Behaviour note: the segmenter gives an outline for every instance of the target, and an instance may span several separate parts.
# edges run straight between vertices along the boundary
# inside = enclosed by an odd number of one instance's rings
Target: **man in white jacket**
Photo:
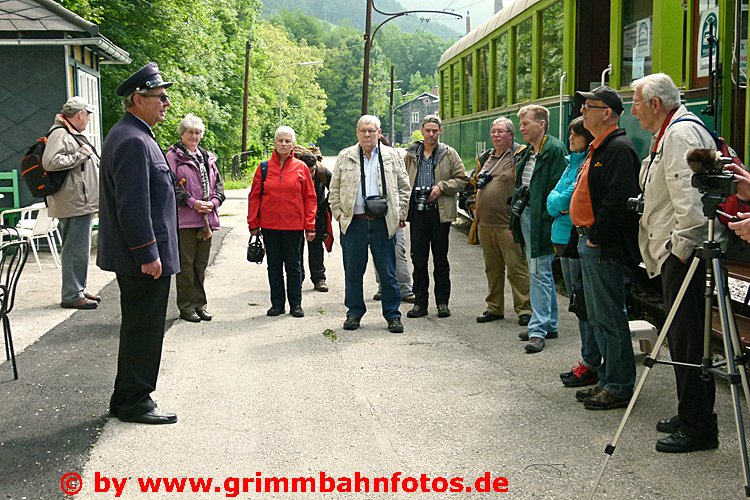
[[[65,103],[60,114],[56,115],[43,156],[43,167],[49,171],[69,171],[61,189],[47,198],[50,216],[59,219],[63,238],[61,307],[79,309],[96,309],[101,297],[86,292],[93,216],[99,210],[99,156],[84,134],[94,107],[80,97],[74,96]]]
[[[701,194],[691,184],[692,173],[685,159],[686,152],[693,148],[716,148],[713,139],[697,117],[680,104],[680,93],[670,77],[664,74],[651,74],[632,83],[634,92],[632,111],[642,128],[653,133],[649,156],[643,160],[639,178],[644,200],[639,232],[639,245],[649,277],[661,275],[664,310],[671,310],[696,250],[707,237],[708,223],[702,212]],[[678,453],[718,448],[718,424],[714,413],[715,387],[712,374],[704,381],[700,369],[675,366],[679,415],[657,422],[656,430],[670,434],[656,442],[656,451]],[[700,365],[703,355],[704,295],[705,267],[702,262],[692,278],[668,333],[670,355],[673,361]]]

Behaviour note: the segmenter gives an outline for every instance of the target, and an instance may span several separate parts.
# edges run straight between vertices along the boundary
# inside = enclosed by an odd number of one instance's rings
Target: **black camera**
[[[432,188],[428,186],[423,186],[419,187],[414,187],[414,199],[415,207],[417,212],[421,212],[433,209],[436,204],[428,202],[432,189]]]
[[[516,188],[515,197],[515,201],[511,207],[511,211],[514,216],[520,217],[523,212],[528,204],[530,197],[530,190],[529,186],[522,185]]]
[[[485,187],[488,183],[492,181],[493,177],[492,174],[486,171],[482,171],[484,172],[480,172],[477,176],[477,189],[481,189]]]
[[[635,212],[639,215],[643,215],[644,209],[644,197],[642,192],[638,197],[629,198],[627,199],[626,208],[629,211]]]
[[[727,197],[737,192],[737,184],[732,173],[723,169],[725,165],[732,162],[732,158],[724,157],[717,151],[712,149],[694,148],[687,152],[686,159],[694,174],[691,179],[691,185],[696,188],[702,195],[703,211],[705,216],[710,217],[715,216],[716,206],[720,203],[726,201]]]

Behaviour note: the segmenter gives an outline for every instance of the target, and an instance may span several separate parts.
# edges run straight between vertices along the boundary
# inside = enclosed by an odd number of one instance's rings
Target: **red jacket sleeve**
[[[261,168],[259,164],[256,170],[251,186],[251,190],[248,199],[248,208],[247,221],[249,230],[258,229],[259,227],[259,223],[258,216],[260,203],[261,175]]]
[[[317,204],[317,196],[312,178],[308,168],[304,164],[303,173],[304,178],[302,195],[304,204],[303,208],[304,212],[305,230],[308,231],[315,231],[316,224]]]

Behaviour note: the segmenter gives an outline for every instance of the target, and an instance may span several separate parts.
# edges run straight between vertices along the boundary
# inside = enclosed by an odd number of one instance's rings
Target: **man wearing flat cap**
[[[171,276],[180,270],[176,201],[173,176],[162,151],[155,140],[152,127],[163,120],[170,102],[165,90],[173,84],[163,80],[156,63],[149,63],[126,80],[116,90],[117,95],[124,97],[125,114],[112,128],[103,145],[101,168],[99,241],[97,264],[101,269],[115,272],[120,290],[122,314],[117,374],[109,412],[123,421],[151,424],[169,424],[177,421],[176,414],[161,411],[150,397],[156,386],[161,356]]]
[[[614,89],[604,86],[589,92],[577,92],[576,96],[581,104],[584,126],[595,137],[589,147],[589,153],[580,168],[570,207],[570,215],[577,235],[588,321],[593,329],[596,343],[604,359],[598,369],[598,385],[577,391],[576,399],[583,402],[585,409],[604,410],[627,406],[633,393],[636,371],[626,308],[626,278],[630,273],[629,268],[637,266],[640,261],[637,239],[638,215],[627,211],[627,199],[638,195],[639,158],[625,130],[617,127],[624,108],[620,95]],[[575,245],[572,237],[569,245]]]
[[[86,292],[93,216],[99,209],[99,156],[84,134],[94,107],[81,97],[73,96],[65,103],[50,129],[42,160],[45,170],[68,172],[63,185],[57,192],[46,198],[49,216],[59,218],[63,241],[61,261],[62,267],[61,307],[77,309],[96,309],[101,297]]]
[[[421,130],[424,140],[415,142],[407,148],[404,161],[412,188],[407,219],[410,224],[411,254],[413,269],[413,291],[415,295],[415,304],[406,316],[412,318],[423,317],[428,314],[429,284],[428,262],[431,248],[432,252],[435,301],[439,318],[449,317],[451,313],[448,307],[451,289],[448,249],[451,224],[457,215],[456,194],[463,190],[468,182],[467,174],[458,153],[451,147],[439,141],[443,123],[437,115],[428,114],[421,120]]]

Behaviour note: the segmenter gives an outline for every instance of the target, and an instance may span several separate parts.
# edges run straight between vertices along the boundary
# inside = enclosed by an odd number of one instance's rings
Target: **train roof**
[[[462,52],[487,36],[498,28],[524,12],[529,8],[544,0],[515,0],[512,4],[502,9],[485,22],[464,36],[443,53],[438,66],[441,66]]]

